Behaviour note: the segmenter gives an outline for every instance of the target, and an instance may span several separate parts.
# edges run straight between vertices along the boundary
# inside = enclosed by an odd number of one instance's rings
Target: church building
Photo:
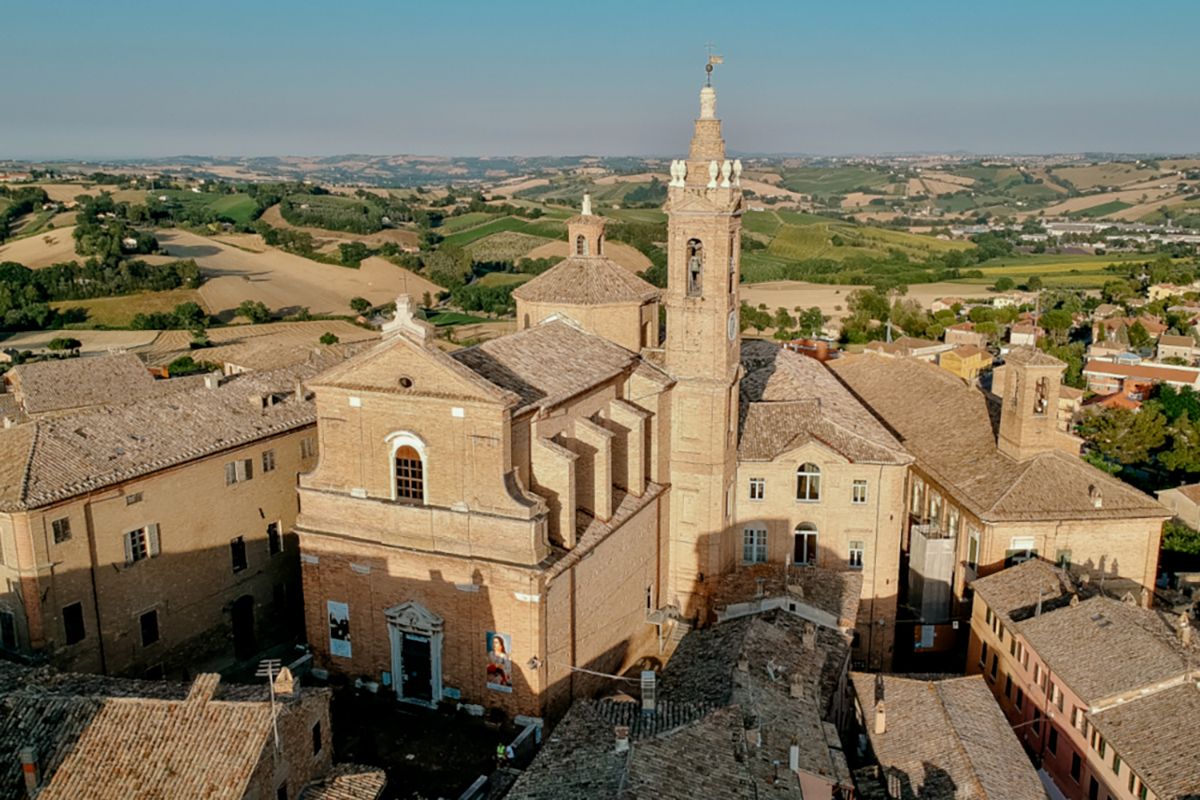
[[[789,571],[853,572],[863,587],[854,658],[862,667],[887,668],[891,659],[909,452],[821,364],[765,343],[740,341],[739,284],[743,199],[740,162],[727,159],[714,89],[705,86],[687,158],[671,163],[668,191],[668,287],[659,290],[605,256],[605,222],[585,200],[581,214],[568,221],[569,257],[516,290],[517,332],[449,354],[435,344],[433,330],[403,296],[381,342],[309,382],[317,407],[320,462],[300,480],[299,533],[308,633],[319,669],[379,683],[400,700],[429,706],[448,699],[533,716],[556,715],[575,698],[612,685],[596,673],[619,673],[645,655],[657,655],[690,626],[715,620],[714,593],[720,578],[762,562]],[[660,337],[659,305],[665,306],[666,339]]]

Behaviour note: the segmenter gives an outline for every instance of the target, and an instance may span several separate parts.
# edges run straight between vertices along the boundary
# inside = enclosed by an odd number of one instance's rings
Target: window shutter
[[[125,555],[125,562],[127,565],[132,564],[133,560],[132,541],[132,533],[125,533],[123,536],[124,549]]]
[[[237,475],[236,462],[231,462],[226,464],[225,470],[226,474],[226,485],[230,485],[237,482]]]
[[[150,557],[155,557],[159,555],[160,551],[159,526],[157,523],[152,523],[147,526],[147,534],[149,553]]]

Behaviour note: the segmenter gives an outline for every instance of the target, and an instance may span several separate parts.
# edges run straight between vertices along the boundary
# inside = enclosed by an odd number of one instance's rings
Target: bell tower
[[[670,563],[673,598],[687,617],[701,611],[709,587],[736,562],[735,538],[727,534],[733,519],[740,357],[739,302],[740,237],[743,201],[740,185],[741,163],[726,158],[720,120],[716,116],[716,92],[709,84],[700,92],[700,114],[695,123],[688,159],[672,162],[665,210],[668,216],[668,286],[664,297],[667,312],[666,369],[676,381],[672,396]]]

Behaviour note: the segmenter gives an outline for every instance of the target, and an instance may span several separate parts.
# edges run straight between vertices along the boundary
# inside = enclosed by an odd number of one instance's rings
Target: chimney
[[[221,677],[218,673],[201,673],[193,682],[184,703],[190,707],[202,706],[213,698]]]
[[[1103,498],[1101,489],[1094,484],[1089,486],[1089,498],[1091,501],[1094,508],[1098,509],[1102,508]]]
[[[641,673],[641,686],[642,712],[652,714],[656,709],[656,696],[657,692],[656,681],[656,673],[652,670],[643,670]]]
[[[204,384],[206,389],[213,390],[217,389],[221,385],[222,373],[217,371],[208,373],[204,375]]]
[[[1042,610],[1044,590],[1039,588],[1038,598],[1034,617],[1040,617]]]
[[[789,746],[789,769],[793,772],[798,772],[800,768],[799,759],[800,749],[798,744],[794,743]]]
[[[273,682],[273,690],[276,696],[289,696],[293,695],[296,689],[296,683],[292,674],[286,666],[280,669]]]
[[[297,379],[295,384],[294,395],[295,399],[302,402],[306,400],[306,391],[301,380]]]
[[[809,622],[805,624],[803,638],[805,649],[809,651],[815,651],[816,647],[817,629],[815,625]]]
[[[876,701],[874,719],[874,734],[881,735],[886,733],[886,725],[885,704],[883,700]]]
[[[40,782],[40,778],[35,748],[31,746],[21,747],[19,753],[20,763],[26,789],[29,796],[33,797]]]
[[[1189,617],[1186,611],[1180,614],[1179,623],[1179,634],[1181,642],[1184,647],[1191,647],[1193,636]]]
[[[804,686],[798,675],[794,676],[790,684],[789,691],[790,697],[794,699],[802,699],[804,695]]]
[[[744,655],[739,657],[737,664],[737,668],[739,672],[748,672],[750,668],[750,663],[748,658]]]
[[[629,751],[630,747],[629,737],[631,729],[627,726],[616,726],[614,730],[615,738],[615,753],[624,753]]]

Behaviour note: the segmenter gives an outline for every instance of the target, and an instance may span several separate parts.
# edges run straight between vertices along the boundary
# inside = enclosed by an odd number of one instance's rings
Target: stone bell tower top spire
[[[711,85],[707,85],[700,91],[700,119],[716,119],[716,92]]]

